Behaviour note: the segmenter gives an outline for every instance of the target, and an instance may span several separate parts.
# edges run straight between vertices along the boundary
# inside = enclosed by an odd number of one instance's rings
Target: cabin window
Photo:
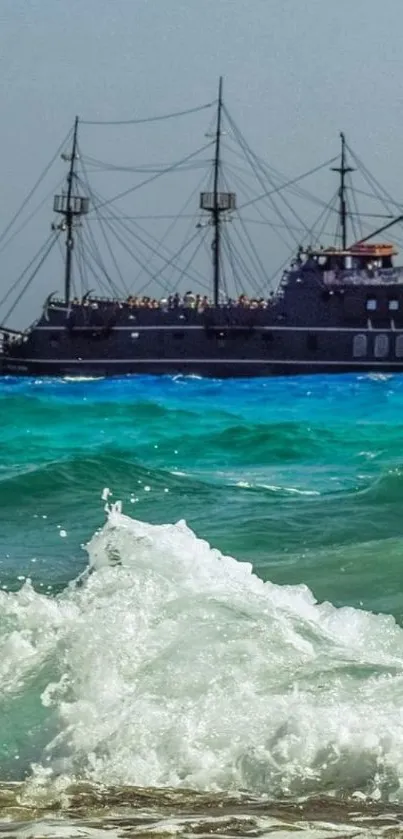
[[[308,334],[307,339],[307,350],[311,352],[313,352],[317,351],[318,347],[318,339],[317,335],[313,334]]]
[[[367,336],[364,334],[358,334],[354,336],[353,343],[353,358],[363,358],[367,356]]]
[[[388,355],[389,351],[389,339],[388,335],[383,334],[379,334],[375,336],[374,349],[374,354],[375,358],[384,358]]]
[[[139,332],[131,332],[131,338],[134,339],[138,339],[139,337]]]
[[[396,299],[390,299],[388,303],[388,307],[389,311],[398,311],[399,307],[399,301]]]
[[[377,302],[376,298],[368,298],[367,300],[366,307],[367,311],[375,311],[377,308]]]
[[[262,335],[262,340],[267,343],[272,343],[274,339],[273,333],[271,332],[264,332]]]
[[[401,334],[396,337],[395,349],[395,353],[396,357],[400,358],[403,357],[403,334]]]
[[[56,347],[59,345],[60,341],[60,337],[58,333],[51,333],[50,340],[50,344],[52,347]]]
[[[173,338],[177,340],[180,340],[184,338],[185,337],[185,333],[183,332],[173,332]]]

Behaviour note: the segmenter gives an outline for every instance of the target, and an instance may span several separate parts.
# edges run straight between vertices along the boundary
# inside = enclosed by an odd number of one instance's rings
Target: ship
[[[39,253],[31,273],[24,271],[15,286],[18,300],[40,271],[55,241],[64,241],[64,293],[48,293],[36,322],[21,330],[2,320],[0,330],[0,372],[1,376],[100,377],[140,374],[165,375],[179,374],[221,378],[360,372],[390,373],[403,370],[403,268],[396,265],[397,245],[378,240],[380,235],[403,219],[398,204],[389,197],[382,226],[349,242],[348,176],[352,173],[345,136],[341,133],[341,150],[330,167],[339,175],[336,197],[337,237],[332,245],[320,243],[317,238],[299,245],[281,273],[276,289],[262,286],[259,293],[227,294],[223,269],[223,241],[227,242],[228,222],[238,214],[237,193],[227,190],[221,176],[224,101],[220,78],[212,142],[212,178],[209,188],[200,193],[198,210],[207,221],[205,232],[211,233],[211,289],[177,292],[174,285],[161,296],[142,294],[126,282],[126,294],[118,294],[116,281],[119,268],[109,243],[110,268],[105,272],[112,292],[105,294],[92,288],[83,267],[82,247],[77,251],[77,240],[83,241],[83,227],[95,201],[98,210],[108,204],[84,192],[85,181],[78,174],[80,120],[76,118],[71,134],[70,151],[61,155],[69,165],[65,188],[55,196],[53,205],[56,221],[52,223],[51,238]],[[192,267],[191,257],[179,271],[179,257],[162,244],[164,263],[185,282]],[[252,273],[237,251],[237,276]],[[97,251],[90,232],[88,239],[101,275],[102,254]],[[283,187],[274,182],[263,194],[277,196]],[[255,251],[251,264],[266,272],[262,258]],[[81,269],[81,291],[75,283],[75,261]],[[121,245],[128,248],[126,227],[119,232]],[[292,177],[284,186],[298,186],[301,179]],[[259,183],[263,185],[257,156],[250,158],[260,172]],[[147,239],[147,244],[154,248],[156,240]],[[147,269],[145,257],[139,263]],[[192,155],[185,157],[187,167]]]

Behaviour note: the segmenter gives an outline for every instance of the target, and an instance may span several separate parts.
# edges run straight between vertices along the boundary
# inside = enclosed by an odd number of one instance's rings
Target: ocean
[[[29,837],[261,836],[290,837],[298,832],[310,837],[403,835],[403,376],[347,375],[235,381],[204,380],[190,377],[134,377],[105,380],[0,380],[0,834]]]

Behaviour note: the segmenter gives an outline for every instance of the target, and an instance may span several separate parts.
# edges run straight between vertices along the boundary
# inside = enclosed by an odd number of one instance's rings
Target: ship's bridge
[[[333,247],[301,250],[299,254],[298,260],[301,265],[318,269],[323,273],[323,279],[326,284],[341,283],[370,283],[379,282],[390,283],[403,282],[403,268],[393,266],[393,257],[399,254],[393,244],[385,243],[370,244],[366,243],[357,243],[346,249],[341,249]]]

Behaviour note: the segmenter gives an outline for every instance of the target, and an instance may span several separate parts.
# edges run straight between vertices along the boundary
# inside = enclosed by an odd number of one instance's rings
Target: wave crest
[[[17,594],[0,593],[1,702],[23,702],[25,692],[35,684],[38,708],[46,724],[36,727],[43,749],[42,764],[59,773],[103,783],[187,787],[202,789],[245,789],[277,795],[334,789],[398,796],[403,776],[403,721],[401,706],[403,634],[392,618],[316,602],[307,586],[277,586],[255,577],[251,566],[224,555],[199,538],[184,524],[152,525],[123,516],[117,504],[109,509],[107,521],[88,544],[89,564],[86,575],[54,599],[37,594],[27,582]],[[32,709],[20,741],[25,743],[32,728]]]

